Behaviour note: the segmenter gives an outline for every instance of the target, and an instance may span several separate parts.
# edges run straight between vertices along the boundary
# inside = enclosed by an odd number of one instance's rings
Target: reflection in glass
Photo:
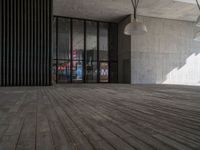
[[[53,49],[52,56],[53,60],[52,65],[53,76],[53,80],[56,80],[56,73],[57,75],[57,81],[60,82],[107,82],[116,83],[118,80],[118,51],[117,53],[118,45],[118,25],[113,23],[106,23],[94,21],[90,21],[78,19],[70,19],[62,17],[54,17],[53,24]],[[87,24],[84,28],[84,21]],[[57,58],[56,57],[56,52],[58,54]],[[56,63],[56,58],[58,62],[58,64]],[[72,30],[70,29],[72,24]],[[99,27],[99,29],[96,28]]]
[[[101,62],[100,65],[100,82],[108,82],[109,80],[109,70],[108,72],[109,68],[108,63],[106,62]]]
[[[102,60],[108,60],[108,24],[104,23],[100,23],[99,26],[99,59]]]
[[[56,81],[56,60],[53,60],[52,65],[52,80],[55,81]]]
[[[117,24],[113,24],[113,22],[110,26],[109,35],[109,45],[110,45],[109,49],[110,53],[109,51],[110,54],[109,59],[111,61],[117,61],[118,59],[118,28]]]
[[[86,65],[86,82],[97,82],[97,63],[95,62],[87,62]]]
[[[84,60],[84,22],[79,20],[73,20],[73,60]]]
[[[89,61],[91,64],[91,61],[96,61],[97,59],[97,23],[95,22],[87,21],[86,26],[86,61]]]
[[[70,59],[70,21],[69,19],[59,18],[58,19],[58,59]]]
[[[73,82],[82,82],[83,80],[83,70],[84,66],[83,68],[83,62],[81,61],[73,61],[72,68],[72,76]]]
[[[58,77],[57,75],[58,79],[58,82],[70,82],[71,81],[70,74],[70,61],[58,61],[58,65],[57,69]]]
[[[110,66],[109,70],[110,68],[110,82],[113,83],[117,83],[118,81],[118,66],[117,62],[115,63],[111,63]]]
[[[53,51],[52,58],[55,59],[56,59],[56,34],[57,36],[56,29],[56,18],[54,18],[53,21]]]

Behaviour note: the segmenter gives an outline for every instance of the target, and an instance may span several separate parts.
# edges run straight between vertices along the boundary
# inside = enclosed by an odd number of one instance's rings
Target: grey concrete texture
[[[113,21],[117,22],[124,18],[126,16],[134,12],[133,11],[131,4],[131,0],[54,0],[54,15],[73,17],[83,18],[87,19],[91,19],[107,21]],[[199,15],[199,11],[196,5],[192,4],[184,3],[180,2],[176,2],[173,0],[140,0],[139,6],[138,9],[138,15],[153,17],[164,18],[180,20],[195,21]]]
[[[148,33],[144,35],[140,36],[132,36],[131,41],[131,83],[136,84],[172,84],[195,85],[200,85],[200,43],[193,40],[194,36],[198,29],[194,23],[183,21],[170,20],[166,19],[162,19],[147,17],[139,17],[139,20],[143,21],[147,25],[148,29]]]
[[[131,77],[130,79],[131,74],[131,70],[130,72],[131,67],[130,63],[131,49],[131,37],[129,36],[124,35],[124,29],[127,24],[131,21],[131,16],[130,16],[126,18],[120,24],[119,22],[118,29],[118,61],[118,79],[120,83],[130,83],[131,81]],[[125,63],[127,62],[128,64]]]

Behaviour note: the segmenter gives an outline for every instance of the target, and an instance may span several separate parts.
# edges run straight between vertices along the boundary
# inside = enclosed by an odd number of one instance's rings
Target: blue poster
[[[82,65],[77,65],[77,78],[78,80],[82,80],[82,68],[83,70]]]

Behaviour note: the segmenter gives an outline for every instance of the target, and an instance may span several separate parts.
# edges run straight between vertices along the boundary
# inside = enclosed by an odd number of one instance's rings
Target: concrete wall
[[[143,21],[147,25],[148,33],[144,35],[140,36],[132,36],[131,41],[131,84],[175,84],[196,85],[200,85],[200,42],[195,42],[193,39],[194,35],[197,30],[194,23],[181,21],[163,19],[146,17],[139,17],[139,20]],[[119,47],[119,51],[123,49],[129,45],[119,44],[121,47]],[[123,56],[123,60],[126,56],[127,52],[121,51],[120,56]],[[126,43],[126,38],[123,40],[119,38],[119,42],[124,41],[121,43]],[[120,33],[119,37],[122,35]]]
[[[128,17],[119,23],[118,28],[119,32],[118,33],[118,66],[118,77],[119,83],[131,83],[131,50],[131,37],[129,36],[124,35],[124,29],[127,24],[131,21],[131,16]]]

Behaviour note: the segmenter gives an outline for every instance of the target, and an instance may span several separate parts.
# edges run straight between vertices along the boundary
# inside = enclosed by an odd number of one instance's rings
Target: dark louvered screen
[[[52,0],[0,0],[0,86],[18,86],[41,85],[51,85],[51,36],[52,14]]]

